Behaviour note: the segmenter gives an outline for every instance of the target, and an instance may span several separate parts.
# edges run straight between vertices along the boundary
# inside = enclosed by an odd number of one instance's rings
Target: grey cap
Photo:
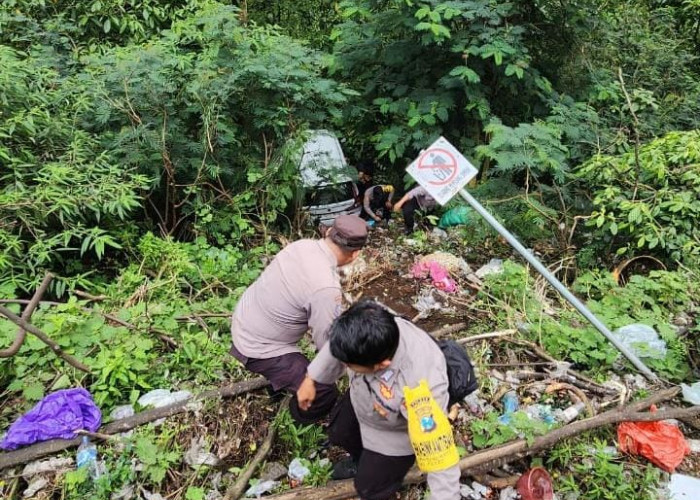
[[[363,248],[366,243],[368,234],[366,222],[358,216],[352,215],[341,215],[335,219],[333,225],[328,232],[328,235],[332,241],[342,247],[352,250],[357,250]]]

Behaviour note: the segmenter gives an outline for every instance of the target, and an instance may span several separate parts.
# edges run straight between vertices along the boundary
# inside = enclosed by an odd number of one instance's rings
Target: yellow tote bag
[[[407,412],[409,437],[415,454],[418,467],[424,472],[433,472],[443,470],[453,466],[459,462],[459,455],[454,440],[453,430],[446,416],[433,397],[426,380],[422,379],[417,387],[411,388],[405,386],[403,390]]]

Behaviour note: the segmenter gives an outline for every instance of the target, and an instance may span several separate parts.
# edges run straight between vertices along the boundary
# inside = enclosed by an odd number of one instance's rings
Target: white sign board
[[[444,205],[479,172],[458,150],[443,137],[440,137],[412,163],[408,166],[407,171],[420,185],[424,187],[437,202]]]

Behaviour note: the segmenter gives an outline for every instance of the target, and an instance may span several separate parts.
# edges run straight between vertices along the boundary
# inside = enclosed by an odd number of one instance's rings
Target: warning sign
[[[458,150],[443,137],[440,137],[407,168],[408,173],[435,198],[438,203],[444,205],[479,172]]]

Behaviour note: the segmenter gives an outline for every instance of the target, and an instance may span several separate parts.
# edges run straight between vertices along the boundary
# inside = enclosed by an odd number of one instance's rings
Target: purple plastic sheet
[[[7,450],[11,450],[37,442],[53,439],[71,439],[76,437],[75,431],[83,429],[94,433],[101,425],[101,412],[94,402],[89,392],[82,388],[74,388],[57,391],[43,398],[35,407],[12,424],[2,442],[0,448]]]

